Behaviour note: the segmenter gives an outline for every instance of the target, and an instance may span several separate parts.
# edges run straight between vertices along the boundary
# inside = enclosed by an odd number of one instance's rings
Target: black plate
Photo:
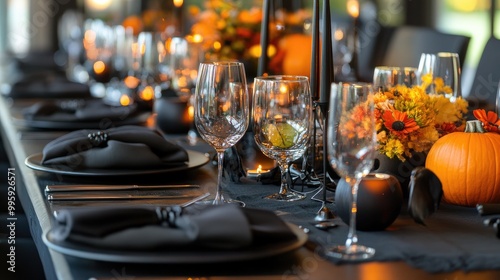
[[[93,247],[75,243],[54,241],[51,237],[51,230],[43,235],[43,241],[49,248],[60,253],[71,256],[94,260],[114,262],[139,263],[167,263],[171,264],[204,263],[211,263],[239,261],[250,260],[273,256],[293,251],[304,245],[308,238],[307,234],[297,226],[292,224],[288,224],[297,237],[296,241],[279,243],[262,246],[255,246],[247,249],[233,250],[224,250],[210,251],[202,250],[198,251],[194,250],[185,251],[161,251],[157,252],[147,251],[111,250]]]
[[[142,169],[91,169],[75,170],[51,167],[42,165],[41,163],[42,157],[41,153],[34,154],[26,158],[25,163],[27,166],[35,170],[58,174],[64,175],[81,176],[118,176],[141,175],[155,174],[162,173],[183,171],[201,167],[209,161],[209,158],[202,153],[196,151],[188,150],[187,151],[189,158],[188,164],[183,166]]]

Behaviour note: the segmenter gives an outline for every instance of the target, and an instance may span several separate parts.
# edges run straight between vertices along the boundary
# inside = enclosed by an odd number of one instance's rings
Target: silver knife
[[[46,195],[49,201],[57,201],[70,200],[74,201],[89,200],[126,200],[149,199],[180,199],[191,198],[196,197],[196,194],[174,195],[163,195],[144,193],[111,193],[107,192],[97,193],[77,193],[75,192],[71,193],[67,193],[57,192]]]
[[[47,185],[45,189],[45,193],[68,191],[109,191],[118,190],[116,191],[125,190],[131,190],[164,189],[189,188],[199,188],[199,185],[150,185],[152,186],[144,185],[92,185]]]

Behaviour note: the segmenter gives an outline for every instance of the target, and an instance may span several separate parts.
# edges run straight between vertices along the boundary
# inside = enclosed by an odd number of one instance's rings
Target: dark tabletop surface
[[[244,178],[239,182],[226,182],[227,195],[245,202],[247,206],[272,210],[286,221],[309,229],[308,242],[298,250],[288,253],[256,260],[215,262],[202,261],[186,264],[169,263],[159,264],[141,264],[98,261],[69,256],[48,249],[41,237],[52,227],[52,212],[58,208],[105,204],[135,205],[139,204],[160,205],[166,202],[157,200],[86,203],[64,202],[52,203],[47,201],[43,188],[49,184],[199,184],[203,190],[214,192],[216,167],[210,162],[200,168],[179,172],[150,175],[101,177],[85,176],[65,176],[32,170],[24,164],[26,157],[40,152],[48,142],[66,133],[66,130],[35,129],[14,123],[19,117],[20,109],[35,100],[16,101],[2,96],[0,100],[1,131],[9,158],[17,173],[18,195],[30,221],[31,233],[41,256],[47,279],[186,279],[190,277],[206,277],[204,279],[417,279],[500,279],[500,240],[496,238],[493,230],[482,225],[482,219],[473,208],[444,205],[429,219],[427,226],[418,225],[408,216],[404,208],[396,221],[386,231],[372,232],[359,232],[360,242],[376,248],[377,252],[374,259],[366,262],[354,263],[339,262],[322,256],[321,247],[343,243],[347,234],[347,226],[338,218],[334,219],[340,226],[326,231],[312,227],[313,217],[322,204],[311,199],[312,192],[302,201],[287,203],[266,200],[262,197],[277,191],[279,186],[272,184],[265,185],[252,179]],[[212,155],[213,151],[208,145],[201,143],[190,147],[181,136],[169,137],[187,148]],[[333,203],[330,208],[336,209]]]

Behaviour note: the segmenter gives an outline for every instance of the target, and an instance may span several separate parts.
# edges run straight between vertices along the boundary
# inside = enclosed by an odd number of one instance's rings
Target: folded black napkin
[[[102,99],[69,99],[67,100],[46,100],[38,102],[29,107],[25,108],[23,111],[24,118],[28,120],[47,121],[64,121],[66,122],[99,121],[106,119],[113,121],[122,121],[138,114],[137,104],[133,104],[129,106],[112,106],[104,103]]]
[[[12,84],[11,89],[8,95],[14,98],[88,98],[92,96],[88,85],[75,82],[69,80],[58,72],[48,72],[37,72],[32,74],[28,74],[24,76],[18,81]]]
[[[138,207],[132,208],[100,207],[63,209],[56,214],[56,225],[50,233],[50,239],[58,242],[65,241],[83,243],[97,247],[119,249],[138,249],[142,250],[167,249],[177,250],[181,249],[216,249],[227,250],[245,248],[279,243],[296,241],[297,237],[289,227],[273,212],[266,210],[240,207],[231,204],[217,206],[211,205],[202,207],[198,205],[191,206],[183,210],[178,207],[166,208],[146,208]]]
[[[140,168],[168,166],[183,166],[189,159],[187,151],[178,145],[167,140],[157,131],[146,127],[129,125],[109,129],[104,131],[92,130],[79,130],[71,132],[52,141],[44,147],[43,152],[42,164],[48,166],[55,166],[73,169],[95,168],[104,169],[129,168]]]

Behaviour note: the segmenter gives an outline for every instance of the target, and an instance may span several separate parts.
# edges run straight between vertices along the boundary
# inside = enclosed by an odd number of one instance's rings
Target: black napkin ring
[[[87,137],[92,146],[97,147],[103,146],[108,140],[108,134],[104,131],[97,131],[99,132],[89,133]]]
[[[182,213],[182,208],[179,206],[172,206],[170,207],[160,207],[156,208],[156,212],[158,216],[159,221],[161,221],[161,225],[164,226],[172,227],[176,227],[176,220]]]

